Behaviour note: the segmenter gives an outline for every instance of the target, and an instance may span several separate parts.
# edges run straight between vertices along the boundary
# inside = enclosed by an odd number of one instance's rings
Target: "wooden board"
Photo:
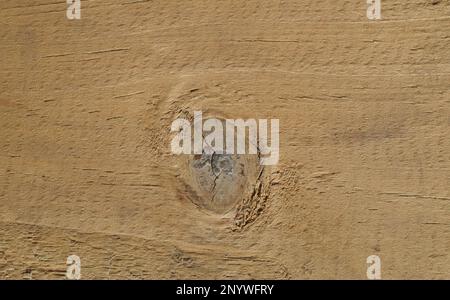
[[[450,1],[382,1],[382,20],[371,21],[366,18],[366,1],[261,0],[183,1],[82,0],[81,20],[67,20],[65,1],[35,0],[2,0],[0,4],[0,278],[65,278],[67,256],[80,256],[82,278],[165,278],[366,279],[367,256],[378,255],[382,262],[382,278],[450,278],[450,129]],[[203,111],[205,117],[280,120],[280,162],[264,168],[261,177],[246,175],[244,191],[233,195],[234,209],[219,213],[199,205],[197,188],[189,171],[192,156],[176,156],[170,150],[170,123],[183,114],[192,115],[195,110]]]

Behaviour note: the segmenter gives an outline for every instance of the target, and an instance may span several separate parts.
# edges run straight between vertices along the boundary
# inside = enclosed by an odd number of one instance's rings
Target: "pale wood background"
[[[182,1],[82,0],[82,20],[67,21],[65,0],[1,0],[0,5],[0,278],[64,278],[67,256],[77,254],[82,260],[82,278],[366,278],[366,258],[374,253],[382,258],[382,278],[450,278],[450,138],[450,2],[445,0],[382,1],[382,21],[367,21],[365,0],[260,0]],[[264,171],[262,193],[251,199],[236,199],[237,210],[223,216],[200,209],[191,202],[185,158],[170,154],[170,123],[182,112],[192,113],[197,108],[212,116],[239,118],[280,118],[281,163]],[[249,181],[249,191],[259,182]]]

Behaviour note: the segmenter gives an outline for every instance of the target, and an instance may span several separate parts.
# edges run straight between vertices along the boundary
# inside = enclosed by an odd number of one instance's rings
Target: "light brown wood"
[[[80,257],[82,278],[213,278],[366,279],[367,256],[378,255],[382,260],[382,278],[450,278],[450,137],[450,1],[382,1],[382,20],[370,21],[366,18],[366,0],[325,1],[293,0],[174,1],[82,0],[81,20],[67,20],[65,1],[35,0],[1,0],[0,5],[0,171],[0,278],[65,278],[67,256],[74,254]],[[236,195],[234,210],[217,213],[199,204],[189,168],[192,157],[172,155],[170,123],[184,113],[191,115],[197,109],[214,118],[280,119],[280,163],[248,176],[244,191]]]

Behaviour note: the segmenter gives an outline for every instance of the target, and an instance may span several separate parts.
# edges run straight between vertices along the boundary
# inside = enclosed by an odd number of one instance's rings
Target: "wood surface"
[[[450,0],[382,1],[382,20],[371,21],[366,18],[366,0],[238,0],[184,1],[82,0],[81,20],[67,20],[64,0],[0,0],[0,279],[64,279],[68,255],[80,256],[82,279],[250,279],[366,279],[367,256],[379,255],[384,279],[450,279]],[[213,118],[280,119],[280,160],[277,165],[265,167],[260,177],[246,174],[245,191],[234,196],[235,207],[230,211],[217,213],[199,205],[189,169],[192,157],[172,155],[170,124],[182,114],[192,115],[196,109]]]

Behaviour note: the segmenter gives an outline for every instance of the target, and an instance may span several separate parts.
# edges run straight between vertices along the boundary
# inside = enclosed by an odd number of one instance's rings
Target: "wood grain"
[[[0,223],[0,278],[64,279],[67,255],[77,254],[82,260],[82,278],[181,278],[366,279],[366,258],[373,254],[381,256],[383,278],[450,278],[450,118],[450,1],[382,1],[382,21],[368,21],[365,1],[262,0],[180,1],[82,0],[82,20],[67,20],[65,1],[35,0],[2,0],[0,4]],[[207,116],[280,120],[280,164],[265,168],[263,178],[250,178],[245,191],[236,201],[235,209],[223,215],[196,206],[187,168],[188,157],[170,153],[170,123],[182,114],[202,110]]]

